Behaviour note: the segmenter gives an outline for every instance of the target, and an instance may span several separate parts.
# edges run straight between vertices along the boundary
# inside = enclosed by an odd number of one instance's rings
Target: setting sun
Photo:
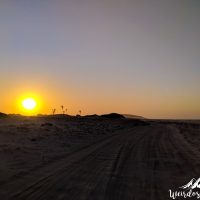
[[[41,111],[41,106],[43,107],[42,101],[41,97],[38,92],[30,91],[32,92],[21,92],[21,95],[17,97],[16,96],[16,100],[17,112],[23,115],[29,116],[34,115],[36,115],[40,113]]]
[[[32,98],[27,98],[23,100],[22,103],[23,108],[27,110],[31,110],[35,109],[35,108],[37,104],[36,100]]]

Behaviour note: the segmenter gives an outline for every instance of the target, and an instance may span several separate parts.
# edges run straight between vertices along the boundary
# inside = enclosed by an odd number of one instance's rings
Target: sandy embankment
[[[85,199],[98,200],[109,199],[113,200],[146,199],[169,199],[169,194],[168,190],[171,188],[177,188],[193,178],[198,178],[200,170],[199,169],[199,148],[198,143],[200,139],[200,125],[191,123],[174,123],[152,122],[147,126],[136,126],[128,120],[117,120],[85,119],[81,119],[54,120],[50,119],[8,120],[1,120],[0,125],[0,154],[1,158],[0,177],[0,198],[5,200],[8,199],[68,199],[73,200]]]

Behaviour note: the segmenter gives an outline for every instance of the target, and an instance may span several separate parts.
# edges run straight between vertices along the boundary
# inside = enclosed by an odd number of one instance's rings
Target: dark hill
[[[109,113],[111,114],[106,114],[99,116],[101,117],[111,119],[122,119],[126,118],[122,115],[117,113]]]
[[[7,114],[0,112],[0,118],[3,117],[7,117]]]

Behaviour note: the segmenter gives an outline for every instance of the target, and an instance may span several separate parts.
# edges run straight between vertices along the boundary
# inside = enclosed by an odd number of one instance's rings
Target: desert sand
[[[169,189],[177,190],[181,186],[186,184],[193,178],[200,178],[200,121],[160,120],[109,119],[96,116],[82,117],[71,117],[67,116],[47,117],[26,117],[14,116],[1,118],[0,119],[0,199],[5,200],[9,199],[16,200],[52,200],[56,199],[71,200],[147,200],[165,200],[170,199],[169,194]]]

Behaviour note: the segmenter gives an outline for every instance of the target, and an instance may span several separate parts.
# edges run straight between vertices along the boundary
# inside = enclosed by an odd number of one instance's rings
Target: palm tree
[[[78,111],[79,113],[80,116],[82,112],[81,110]]]
[[[65,106],[61,105],[62,112],[64,115],[64,107]]]
[[[52,109],[52,114],[54,115],[56,111],[56,109]]]

